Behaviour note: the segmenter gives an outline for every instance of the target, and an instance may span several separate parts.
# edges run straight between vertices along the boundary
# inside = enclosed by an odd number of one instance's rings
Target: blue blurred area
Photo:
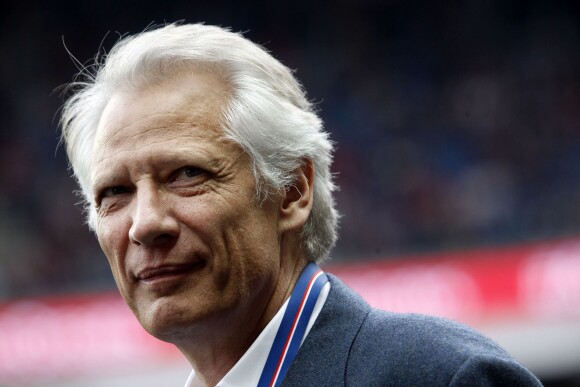
[[[574,1],[468,1],[460,2],[349,0],[322,2],[297,1],[257,2],[216,1],[204,3],[188,1],[138,2],[95,1],[67,2],[10,2],[0,16],[0,83],[1,87],[0,178],[0,298],[100,290],[114,287],[106,262],[95,239],[85,228],[62,146],[58,149],[57,112],[63,99],[54,88],[71,81],[76,70],[62,43],[82,62],[88,62],[100,48],[108,50],[120,34],[140,32],[149,24],[181,20],[229,26],[271,50],[277,58],[294,70],[319,108],[333,139],[338,144],[334,167],[341,190],[336,197],[343,216],[339,243],[333,254],[335,260],[365,259],[454,248],[517,242],[580,234],[580,7]]]

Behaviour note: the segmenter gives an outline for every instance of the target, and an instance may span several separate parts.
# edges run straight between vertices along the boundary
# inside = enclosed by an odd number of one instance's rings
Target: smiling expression
[[[97,213],[96,231],[99,242],[108,259],[116,282],[123,297],[144,327],[153,335],[164,340],[174,342],[200,324],[220,324],[233,318],[244,319],[251,315],[259,315],[266,307],[275,290],[280,274],[280,237],[278,210],[280,199],[276,196],[260,204],[255,200],[256,185],[248,155],[236,144],[224,138],[219,124],[221,111],[228,98],[227,88],[219,76],[211,72],[201,71],[188,73],[140,90],[117,92],[109,101],[99,123],[92,160],[91,184]]]

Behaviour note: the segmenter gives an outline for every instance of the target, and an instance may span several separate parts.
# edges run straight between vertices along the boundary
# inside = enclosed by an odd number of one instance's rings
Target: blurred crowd
[[[90,59],[100,47],[109,49],[119,33],[137,33],[150,23],[181,20],[229,26],[264,45],[295,72],[316,104],[337,147],[333,169],[340,189],[336,196],[342,216],[339,242],[332,255],[335,261],[394,257],[415,253],[570,236],[580,233],[580,11],[574,2],[542,1],[466,1],[461,3],[378,1],[337,1],[314,5],[305,1],[261,3],[221,2],[205,6],[181,2],[160,5],[144,1],[126,9],[115,9],[115,2],[61,2],[57,7],[14,3],[0,17],[0,46],[3,50],[0,66],[2,128],[0,132],[0,299],[33,295],[93,291],[112,288],[112,279],[94,236],[83,225],[83,215],[62,147],[58,147],[58,109],[64,99],[54,89],[71,80],[76,70],[62,43],[83,63]]]

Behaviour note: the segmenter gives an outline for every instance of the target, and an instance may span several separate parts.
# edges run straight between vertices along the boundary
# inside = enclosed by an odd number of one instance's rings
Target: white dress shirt
[[[244,354],[215,387],[256,387],[260,379],[261,374],[281,323],[289,301],[288,299]],[[327,282],[323,287],[320,293],[308,323],[301,345],[315,322],[328,296],[330,288],[330,282]],[[186,382],[185,387],[204,387],[193,369]]]

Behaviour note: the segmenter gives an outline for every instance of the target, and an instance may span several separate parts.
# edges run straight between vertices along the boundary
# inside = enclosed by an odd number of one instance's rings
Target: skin
[[[295,184],[261,203],[255,200],[256,185],[248,155],[236,144],[225,139],[219,124],[221,110],[229,98],[227,86],[217,73],[207,70],[193,70],[142,89],[117,92],[109,101],[99,123],[92,161],[91,184],[97,211],[96,233],[122,296],[145,329],[159,339],[173,343],[184,353],[204,385],[215,385],[239,359],[289,296],[299,275],[308,261],[298,233],[311,211],[313,171],[311,162],[307,160],[295,172]]]

